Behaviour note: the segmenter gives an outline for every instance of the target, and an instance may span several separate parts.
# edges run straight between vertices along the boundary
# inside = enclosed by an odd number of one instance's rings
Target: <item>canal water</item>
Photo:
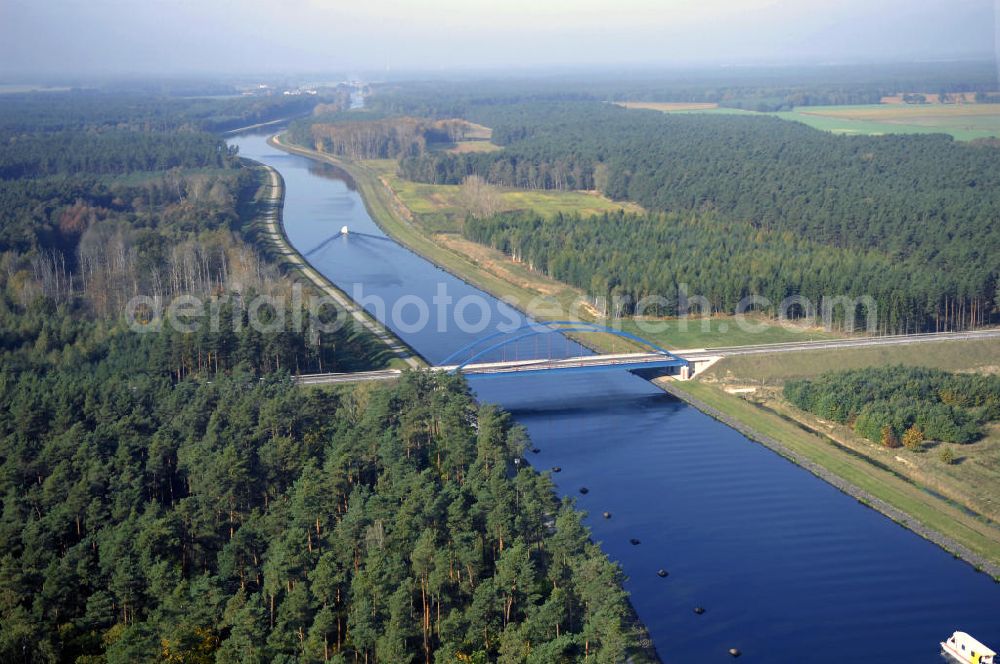
[[[623,567],[633,604],[665,662],[726,662],[731,646],[743,650],[742,662],[943,662],[938,643],[959,628],[996,647],[1000,644],[1000,584],[746,437],[626,372],[604,373],[474,378],[469,381],[480,400],[501,404],[525,426],[539,452],[528,456],[537,469],[562,468],[553,477],[561,494],[575,498],[601,548]],[[273,149],[260,134],[232,138],[242,154],[278,169],[287,184],[283,224],[292,243],[321,272],[379,316],[420,354],[435,364],[469,342],[522,319],[515,310],[464,283],[386,237],[367,214],[364,203],[347,178],[337,170]],[[524,340],[517,349],[493,354],[494,358],[584,352],[571,342],[552,336]],[[481,299],[489,311],[489,324],[481,329],[483,305],[467,305],[461,328],[454,320],[454,304],[465,298]],[[350,234],[337,235],[346,224]]]

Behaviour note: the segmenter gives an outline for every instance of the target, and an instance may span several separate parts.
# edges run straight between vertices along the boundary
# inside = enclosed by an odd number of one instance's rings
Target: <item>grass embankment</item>
[[[725,358],[693,382],[670,384],[672,390],[683,392],[752,429],[757,435],[772,438],[790,451],[826,469],[879,500],[885,502],[992,563],[1000,566],[1000,426],[990,425],[983,440],[967,445],[953,446],[959,462],[946,465],[931,442],[923,452],[883,448],[855,434],[849,427],[825,421],[792,406],[780,394],[785,380],[815,376],[830,370],[901,364],[939,368],[954,371],[998,371],[1000,340],[976,341],[932,342],[904,346],[831,350],[783,354],[779,357],[755,356]],[[955,549],[945,541],[943,547]]]
[[[333,164],[346,171],[352,178],[372,218],[388,234],[415,252],[470,283],[499,297],[507,298],[517,302],[527,302],[540,297],[540,293],[526,284],[518,283],[516,278],[503,278],[480,266],[475,259],[436,242],[434,236],[415,223],[414,216],[379,178],[378,172],[371,167],[371,162],[358,162],[339,158],[280,142],[277,146],[289,151]],[[553,281],[550,286],[561,295],[565,295],[566,286]],[[518,274],[517,266],[513,266],[512,274]]]

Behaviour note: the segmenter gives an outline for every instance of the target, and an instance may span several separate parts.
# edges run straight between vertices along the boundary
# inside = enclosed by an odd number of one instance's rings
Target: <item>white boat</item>
[[[995,664],[996,653],[967,633],[956,631],[948,640],[940,644],[944,652],[961,662],[969,664]]]

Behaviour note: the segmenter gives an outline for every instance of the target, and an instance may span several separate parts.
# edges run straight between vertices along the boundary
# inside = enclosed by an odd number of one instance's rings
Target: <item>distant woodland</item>
[[[973,61],[904,63],[889,65],[853,65],[810,67],[759,67],[687,69],[673,71],[658,69],[597,69],[581,72],[563,72],[557,76],[519,77],[513,74],[492,80],[414,81],[377,84],[374,95],[365,102],[368,107],[384,114],[434,118],[473,118],[486,109],[508,105],[577,101],[603,102],[630,101],[714,103],[723,107],[757,111],[779,111],[804,106],[880,103],[882,97],[908,91],[924,91],[934,94],[965,92],[979,93],[985,98],[998,87],[996,67],[992,60]]]
[[[55,95],[51,93],[5,94],[0,109],[0,130],[6,134],[66,131],[91,131],[107,129],[123,129],[157,132],[182,130],[191,131],[222,132],[259,123],[309,113],[317,103],[317,99],[307,96],[241,97],[235,96],[189,97],[180,90],[168,95],[149,92],[75,90]]]
[[[468,123],[461,120],[428,120],[405,117],[383,117],[377,113],[337,112],[317,115],[291,123],[289,134],[292,141],[327,153],[357,159],[394,159],[419,156],[425,152],[429,144],[440,143],[451,143],[463,140],[469,129]]]
[[[880,332],[965,329],[997,321],[997,285],[1000,266],[1000,200],[994,194],[1000,184],[1000,151],[989,144],[964,144],[942,135],[837,136],[771,117],[685,114],[669,115],[585,101],[494,102],[466,103],[466,119],[493,128],[493,140],[503,151],[459,154],[429,150],[400,159],[401,175],[420,182],[458,184],[473,176],[499,187],[597,190],[617,200],[638,202],[651,212],[647,216],[543,219],[526,212],[472,220],[464,226],[468,238],[496,247],[542,271],[601,296],[617,296],[634,302],[652,295],[670,297],[684,283],[691,292],[708,297],[713,311],[728,312],[745,296],[764,295],[776,304],[786,297],[805,296],[819,306],[823,297],[872,297],[877,305]],[[400,92],[400,106],[419,106]]]

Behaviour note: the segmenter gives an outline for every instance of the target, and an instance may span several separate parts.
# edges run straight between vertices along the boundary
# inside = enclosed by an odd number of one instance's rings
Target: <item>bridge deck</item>
[[[589,371],[653,369],[679,367],[687,365],[686,360],[657,353],[631,353],[623,354],[593,355],[558,359],[541,359],[469,364],[464,366],[452,365],[432,367],[432,370],[449,372],[457,370],[466,375],[496,375],[516,373],[563,371]]]
[[[673,351],[678,357],[696,366],[714,359],[740,355],[767,354],[889,345],[979,340],[1000,338],[1000,330],[995,329],[965,332],[852,338],[838,340],[783,343],[708,349],[693,349]],[[590,370],[617,369],[636,370],[646,368],[643,363],[653,363],[652,368],[661,368],[665,359],[669,363],[669,357],[658,353],[638,353],[622,355],[598,355],[560,360],[529,360],[507,363],[485,363],[465,366],[464,372],[478,371],[480,375],[510,373],[503,368],[510,365],[512,372],[523,371],[553,369],[552,365],[558,364],[563,366],[562,370]],[[388,380],[401,376],[402,370],[389,370],[336,374],[314,374],[297,376],[295,380],[300,384],[313,385]],[[457,365],[430,367],[431,371],[450,371],[456,369]]]
[[[464,366],[454,365],[428,366],[428,370],[436,372],[452,372],[459,371],[465,375],[487,376],[534,372],[573,371],[577,372],[619,370],[662,369],[686,366],[688,362],[682,358],[667,356],[660,353],[633,353],[627,354],[592,355],[560,359],[540,359],[470,364]],[[297,382],[304,385],[346,382],[390,380],[402,374],[401,370],[390,369],[377,371],[337,374],[309,374],[296,377]]]

